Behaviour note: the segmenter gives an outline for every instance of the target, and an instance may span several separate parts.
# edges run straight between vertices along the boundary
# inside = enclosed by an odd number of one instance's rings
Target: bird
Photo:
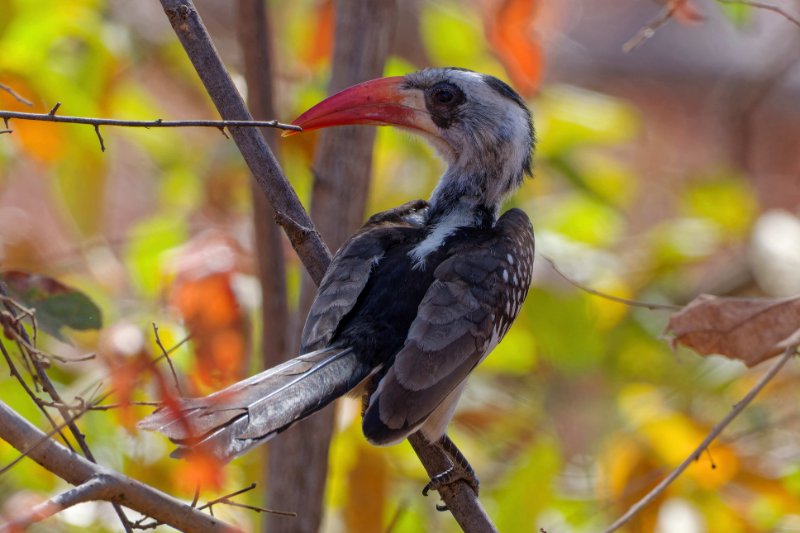
[[[399,443],[417,431],[450,458],[450,468],[433,476],[422,493],[463,479],[478,493],[479,482],[474,470],[446,432],[469,375],[502,339],[521,309],[531,282],[534,257],[534,234],[527,213],[515,207],[500,215],[501,203],[531,175],[535,138],[532,116],[523,99],[506,83],[496,77],[461,68],[433,68],[359,83],[322,101],[292,121],[304,131],[343,125],[391,125],[420,135],[432,145],[447,165],[428,201],[414,200],[372,216],[339,248],[321,282],[303,328],[299,356],[203,398],[181,399],[177,407],[163,407],[141,420],[139,428],[162,432],[178,446],[172,456],[182,457],[200,449],[225,462],[266,441],[356,388],[362,391],[362,431],[368,442],[378,446]]]

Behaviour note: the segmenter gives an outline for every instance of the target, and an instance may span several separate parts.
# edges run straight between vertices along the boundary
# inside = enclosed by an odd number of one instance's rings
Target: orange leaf
[[[100,353],[104,362],[108,366],[113,392],[121,407],[116,412],[120,420],[121,425],[131,432],[135,429],[137,418],[134,412],[130,408],[134,392],[144,371],[150,366],[149,357],[146,351],[144,337],[140,329],[130,323],[118,323],[103,331],[100,341]]]
[[[64,125],[44,122],[10,119],[8,128],[14,131],[11,135],[19,144],[23,152],[33,159],[46,163],[52,163],[61,157],[66,147],[66,141]],[[39,106],[30,107],[17,100],[11,95],[5,91],[0,91],[0,108],[9,111],[15,111],[47,113],[50,109],[44,109]],[[33,88],[20,78],[4,76],[0,78],[0,82],[32,101],[40,100]]]
[[[225,473],[223,465],[216,457],[200,449],[192,449],[185,458],[185,461],[181,461],[175,472],[175,480],[180,489],[190,492],[207,489],[216,490],[220,489],[223,485],[225,480]]]
[[[680,311],[671,316],[666,329],[675,335],[673,344],[679,343],[691,348],[702,355],[717,354],[740,360],[750,367],[784,351],[788,347],[800,340],[800,297],[777,299],[753,298],[719,298],[709,295],[701,295]]]
[[[179,310],[191,335],[196,357],[197,365],[191,376],[193,383],[201,389],[205,387],[216,390],[237,381],[243,377],[248,349],[247,318],[240,306],[232,286],[232,277],[239,269],[237,258],[239,251],[234,241],[225,235],[217,234],[206,234],[196,238],[181,250],[176,260],[177,277],[172,287],[171,303]]]
[[[309,65],[317,65],[331,57],[334,29],[334,6],[332,0],[321,0],[318,4],[314,15],[315,19],[313,24],[314,28],[310,45],[305,54],[305,62]]]
[[[531,96],[540,84],[544,60],[542,48],[532,29],[538,12],[539,0],[503,0],[494,13],[488,13],[484,16],[487,38],[494,51],[506,69],[517,90],[524,96]]]

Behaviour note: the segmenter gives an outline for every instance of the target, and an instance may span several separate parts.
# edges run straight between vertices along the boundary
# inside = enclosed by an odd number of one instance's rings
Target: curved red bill
[[[393,125],[423,130],[427,131],[425,119],[428,113],[409,105],[413,98],[408,89],[404,89],[404,78],[399,76],[371,80],[348,88],[326,99],[314,106],[294,120],[292,124],[302,127],[304,131],[342,125],[368,124],[375,125]],[[283,131],[282,136],[290,136],[300,132],[292,131]]]

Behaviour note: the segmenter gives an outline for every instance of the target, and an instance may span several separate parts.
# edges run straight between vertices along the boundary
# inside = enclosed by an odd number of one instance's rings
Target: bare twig
[[[59,102],[49,113],[39,113],[17,112],[0,110],[0,117],[6,120],[11,119],[90,125],[95,127],[104,126],[151,128],[200,127],[225,128],[261,128],[265,127],[296,131],[303,131],[299,126],[281,123],[276,120],[263,121],[247,120],[174,120],[170,121],[158,119],[148,121],[85,117],[54,115],[60,104]]]
[[[20,311],[24,317],[28,319],[32,328],[32,341],[33,345],[37,345],[38,329],[38,322],[35,315],[35,311],[23,305],[12,298],[4,294],[0,290],[0,301]],[[20,318],[15,317],[15,321],[19,321]]]
[[[631,52],[643,44],[647,40],[654,36],[656,31],[667,23],[672,17],[683,0],[669,0],[667,4],[663,9],[660,14],[647,25],[640,29],[633,37],[623,44],[622,50],[626,53]]]
[[[755,8],[773,12],[780,15],[796,26],[800,27],[800,19],[785,11],[782,7],[758,1],[748,0],[717,0],[718,3],[732,5],[741,5],[750,6]]]
[[[20,95],[14,90],[10,87],[4,84],[0,83],[0,89],[8,93],[16,100],[21,103],[30,107],[34,104]]]
[[[35,523],[42,521],[59,512],[80,503],[108,499],[114,485],[101,475],[91,477],[85,482],[55,496],[46,501],[36,505],[27,511],[23,509],[23,513],[14,518],[4,525],[0,525],[0,533],[19,531],[23,530]]]
[[[261,513],[261,512],[273,514],[290,517],[297,517],[297,513],[294,512],[280,511],[249,505],[231,501],[233,497],[249,491],[256,487],[256,483],[251,483],[250,485],[244,488],[210,501],[202,506],[198,507],[198,510],[210,509],[215,505],[220,504],[249,509]]]
[[[747,393],[743,399],[736,404],[728,415],[715,425],[706,437],[690,455],[663,480],[647,494],[633,505],[618,519],[606,529],[604,533],[611,533],[617,530],[629,521],[639,512],[656,498],[679,476],[693,463],[697,461],[708,447],[719,435],[752,401],[758,394],[775,376],[788,361],[798,353],[798,345],[793,345],[786,350],[781,358],[768,370],[751,390]]]
[[[169,352],[167,350],[164,346],[160,338],[157,324],[152,321],[152,325],[157,346],[159,347],[162,353],[162,357],[166,359],[170,369],[175,385],[177,392],[182,399],[184,396],[175,368],[169,356]]]
[[[17,369],[12,360],[10,355],[5,347],[4,343],[0,340],[0,350],[5,358],[12,376],[16,378],[28,396],[33,399],[34,402],[41,411],[52,427],[57,428],[58,424],[44,407],[37,401],[37,397],[35,393],[28,385],[21,374]],[[61,438],[70,451],[74,451],[71,444],[64,434],[59,429],[58,433]],[[0,469],[0,474],[3,472]]]
[[[633,307],[639,307],[654,310],[660,310],[678,311],[683,308],[677,305],[652,303],[627,299],[604,293],[595,289],[585,286],[578,282],[572,279],[560,270],[552,259],[546,256],[542,256],[551,266],[556,273],[569,283],[579,289],[590,294],[619,303]]]
[[[0,437],[51,472],[73,485],[80,486],[94,479],[99,479],[110,489],[102,499],[113,502],[118,505],[123,504],[127,507],[183,531],[210,532],[229,532],[233,530],[231,526],[147,485],[105,467],[96,464],[68,450],[51,439],[7,406],[4,402],[0,402]]]
[[[100,147],[102,152],[105,152],[105,147],[104,140],[100,132],[100,128],[99,125],[95,124],[94,126],[94,130],[99,141]]]
[[[20,350],[24,355],[26,346],[28,351],[27,356],[35,372],[32,373],[35,381],[39,383],[55,403],[63,403],[59,393],[48,376],[45,367],[39,358],[37,351],[24,327],[20,324],[14,330]],[[85,436],[71,417],[68,409],[61,407],[58,410],[63,419],[67,421],[67,426],[87,460],[96,464],[94,456],[86,441]],[[127,533],[132,533],[131,526],[122,508],[118,503],[114,503],[113,507]],[[12,306],[8,303],[9,294],[5,283],[0,280],[0,295],[6,297],[2,304],[7,310],[12,311]],[[32,399],[37,403],[37,398],[33,395]],[[48,414],[48,418],[52,423],[52,419]]]

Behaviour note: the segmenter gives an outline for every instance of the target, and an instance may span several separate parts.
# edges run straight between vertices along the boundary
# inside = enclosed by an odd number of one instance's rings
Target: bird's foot
[[[479,489],[480,483],[474,470],[464,456],[447,435],[444,435],[441,439],[434,444],[448,456],[452,462],[452,466],[446,470],[432,477],[423,489],[422,494],[427,497],[429,490],[439,490],[444,487],[460,481],[467,483],[472,489],[476,495],[479,495]],[[444,505],[436,505],[438,511],[446,511],[447,507]]]
[[[479,481],[473,469],[467,464],[467,468],[452,466],[443,472],[431,478],[423,489],[422,494],[427,497],[429,490],[434,490],[438,491],[444,487],[460,481],[467,483],[478,496],[479,492]],[[447,511],[448,507],[444,504],[437,504],[436,509],[441,512]]]
[[[433,490],[437,491],[446,486],[450,485],[459,481],[463,481],[468,484],[478,496],[480,483],[473,469],[468,464],[466,468],[453,466],[431,478],[422,491],[423,496],[427,496],[429,491]]]

